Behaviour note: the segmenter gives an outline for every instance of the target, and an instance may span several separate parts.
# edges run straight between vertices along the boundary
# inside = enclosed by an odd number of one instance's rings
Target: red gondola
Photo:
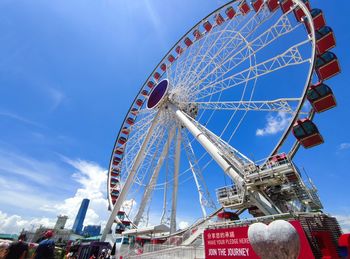
[[[270,11],[271,12],[272,12],[276,11],[279,7],[279,1],[277,0],[267,0],[267,5]]]
[[[311,14],[313,19],[314,27],[315,30],[318,30],[325,26],[326,24],[324,16],[322,10],[316,8],[311,10]]]
[[[310,119],[306,118],[307,119],[298,120],[295,125],[294,125],[292,130],[294,135],[302,146],[305,148],[309,148],[323,143],[324,141],[316,126]]]
[[[130,226],[131,222],[128,220],[123,220],[121,221],[123,225],[128,226]]]
[[[197,29],[193,31],[193,34],[196,40],[200,39],[202,35],[201,34],[199,30]]]
[[[126,213],[123,211],[118,211],[117,213],[117,217],[120,219],[118,220],[122,220],[121,221],[125,219]]]
[[[122,155],[124,152],[124,147],[119,147],[115,149],[115,154],[120,155]]]
[[[239,8],[240,12],[244,15],[248,13],[250,11],[250,7],[249,6],[245,0],[242,0],[240,4],[239,3]]]
[[[312,85],[308,91],[307,96],[307,98],[311,104],[314,110],[319,113],[327,110],[332,108],[336,106],[336,101],[332,91],[330,87],[324,84],[322,83],[324,82],[319,82],[318,84]]]
[[[263,0],[254,0],[251,2],[251,6],[252,5],[254,10],[256,11],[254,12],[258,12],[261,7],[263,4]]]
[[[141,93],[141,95],[147,97],[148,95],[148,91],[146,90],[142,90]]]
[[[119,191],[117,190],[113,190],[111,193],[112,198],[115,197],[113,198],[118,198],[119,196]]]
[[[222,25],[220,24],[224,23],[225,20],[220,13],[219,13],[215,15],[215,20],[217,25]]]
[[[116,187],[117,187],[118,184],[114,182],[113,183],[111,181],[110,185],[110,188],[113,189]]]
[[[148,81],[147,85],[149,88],[153,88],[154,86],[154,82],[152,81]]]
[[[239,218],[237,214],[233,212],[225,211],[221,211],[223,212],[219,212],[217,215],[218,218],[223,219],[235,220],[239,220]]]
[[[111,176],[114,177],[119,177],[120,176],[120,172],[115,170],[114,169],[111,173]]]
[[[318,54],[322,54],[327,51],[335,47],[336,43],[335,39],[334,34],[331,28],[327,26],[325,26],[320,29],[321,30],[316,31],[316,47]]]
[[[123,127],[121,132],[126,135],[128,135],[130,133],[130,129],[127,127]]]
[[[162,71],[166,71],[166,64],[164,63],[162,63],[160,67]]]
[[[188,47],[190,47],[193,43],[187,36],[184,41],[185,45]]]
[[[283,13],[285,13],[289,11],[293,5],[293,1],[291,0],[281,0],[280,3],[281,8]]]
[[[209,21],[205,21],[207,22],[204,22],[203,26],[208,33],[212,28],[212,26],[210,22]]]
[[[168,58],[169,62],[172,62],[170,63],[174,62],[175,59],[173,55],[169,55]]]
[[[118,139],[118,143],[122,145],[126,143],[127,139],[125,137],[121,137]]]
[[[331,52],[328,51],[323,54],[317,57],[315,69],[319,79],[321,80],[325,80],[330,78],[334,76],[339,73],[340,73],[340,68],[338,60],[335,54]]]
[[[134,120],[133,118],[129,117],[128,117],[126,121],[127,124],[132,125],[133,125],[135,121]]]
[[[143,104],[143,100],[139,99],[136,100],[136,105],[138,106],[142,106]]]
[[[160,77],[160,74],[157,72],[155,72],[153,76],[157,81]]]
[[[130,112],[132,115],[137,116],[137,115],[139,111],[138,109],[134,107],[135,108],[132,108]]]
[[[183,50],[181,46],[177,46],[175,50],[176,52],[176,53],[180,54],[184,51]]]
[[[228,18],[231,19],[235,16],[236,13],[232,6],[229,6],[226,10],[225,12]]]
[[[120,162],[121,160],[122,159],[118,157],[114,157],[113,160],[113,165],[117,166]]]
[[[117,184],[118,182],[119,184],[119,179],[117,178],[112,177],[111,179],[111,183]]]
[[[302,19],[305,15],[305,14],[302,9],[299,6],[295,8],[294,11],[295,16],[297,20],[297,21],[301,21]],[[309,9],[307,10],[311,10],[310,4],[309,0],[302,0],[302,1],[306,6]]]
[[[110,187],[113,188],[114,188],[118,185],[119,181],[117,179],[113,178],[112,180],[111,178]]]
[[[323,14],[322,10],[315,8],[316,9],[312,9],[311,12],[310,12],[313,19],[313,22],[315,31],[316,31],[320,29],[326,25],[325,19]],[[308,19],[305,16],[305,25],[308,32],[309,34],[310,32],[310,28]]]

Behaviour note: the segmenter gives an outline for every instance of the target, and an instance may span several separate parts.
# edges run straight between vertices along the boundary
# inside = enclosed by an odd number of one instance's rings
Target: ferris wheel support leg
[[[135,161],[129,174],[124,185],[116,202],[114,206],[110,216],[105,227],[100,240],[104,242],[108,233],[111,229],[113,223],[125,199],[133,180],[136,173],[145,155],[145,151],[148,143],[152,135],[154,129],[158,122],[159,114],[159,112],[157,113],[151,125],[143,143],[136,157]]]
[[[173,104],[169,102],[169,108],[172,109],[176,116],[182,124],[182,125],[186,127],[197,140],[210,155],[217,163],[227,175],[229,175],[236,185],[239,190],[244,190],[244,179],[240,175],[240,170],[227,162],[222,155],[220,151],[196,125],[188,118],[186,114],[179,109]],[[256,206],[266,215],[278,214],[282,212],[261,193],[252,189],[248,196]]]
[[[159,173],[162,166],[165,158],[167,157],[171,140],[172,140],[175,133],[175,128],[173,128],[170,132],[169,136],[168,137],[167,143],[164,147],[161,154],[160,158],[152,175],[150,182],[145,191],[142,200],[140,204],[140,207],[136,215],[133,223],[134,223],[137,227],[143,214],[146,206],[151,195],[155,185],[158,178]]]
[[[180,121],[190,132],[204,148],[218,164],[224,171],[227,174],[233,179],[236,185],[240,188],[242,188],[244,184],[244,179],[238,174],[239,170],[235,168],[231,165],[224,159],[220,153],[220,151],[203,133],[186,115],[186,114],[179,109],[173,104],[169,103],[169,108],[173,110],[177,117]]]
[[[181,130],[179,127],[177,130],[176,147],[175,151],[174,170],[174,181],[172,199],[172,205],[170,223],[170,233],[174,233],[176,230],[176,212],[177,206],[178,186],[178,180],[180,165],[181,144]]]

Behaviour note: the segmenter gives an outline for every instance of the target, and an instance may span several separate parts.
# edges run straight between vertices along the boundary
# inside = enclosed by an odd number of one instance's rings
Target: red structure
[[[244,15],[248,13],[250,11],[250,7],[249,6],[245,0],[242,0],[240,4],[239,3],[239,8],[240,12]]]
[[[329,51],[317,57],[315,68],[317,74],[319,79],[322,80],[326,80],[340,73],[340,66],[337,58],[335,54]]]
[[[319,113],[327,110],[332,108],[336,106],[336,101],[332,91],[330,87],[326,85],[322,82],[318,82],[317,84],[310,86],[310,90],[309,88],[307,95],[307,98],[310,103],[315,111]]]
[[[267,0],[267,5],[270,11],[271,12],[272,12],[276,11],[279,7],[279,1],[277,0]]]
[[[281,8],[283,13],[285,13],[289,11],[293,5],[293,1],[291,0],[281,0],[280,3]]]
[[[233,17],[234,17],[236,13],[232,6],[231,6],[227,8],[225,12],[227,16],[229,19],[233,19]]]
[[[335,39],[334,34],[331,28],[327,26],[325,26],[316,31],[316,46],[317,52],[318,54],[322,54],[331,49],[335,47],[336,43]]]
[[[292,130],[294,135],[302,146],[305,148],[309,148],[323,143],[324,141],[322,136],[319,132],[316,126],[310,119],[306,118],[305,119],[299,120],[297,121]]]
[[[263,4],[263,0],[253,0],[251,3],[252,6],[255,11],[258,12],[261,7]]]

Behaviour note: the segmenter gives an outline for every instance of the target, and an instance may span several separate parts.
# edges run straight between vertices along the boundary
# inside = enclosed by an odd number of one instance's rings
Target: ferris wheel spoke
[[[302,100],[299,98],[285,98],[283,99],[279,99],[267,101],[246,101],[228,102],[224,101],[222,102],[196,102],[180,103],[180,106],[187,105],[192,105],[196,107],[200,110],[202,109],[205,110],[236,110],[255,111],[274,112],[295,113],[295,106]]]
[[[181,133],[186,153],[188,160],[193,176],[197,189],[199,196],[199,201],[202,211],[204,219],[205,217],[206,219],[207,215],[206,207],[211,209],[216,210],[217,208],[212,198],[211,197],[209,192],[205,181],[201,170],[191,144],[185,131],[183,130]]]
[[[265,31],[255,38],[250,41],[247,40],[248,37],[237,33],[231,40],[235,39],[239,42],[230,44],[232,46],[224,46],[226,50],[223,58],[225,62],[216,62],[217,64],[214,68],[209,71],[206,70],[210,63],[209,61],[205,68],[197,74],[195,80],[192,80],[192,82],[186,82],[185,85],[194,85],[194,89],[203,82],[209,77],[214,74],[221,68],[225,73],[232,70],[249,58],[256,54],[270,44],[278,39],[282,36],[292,32],[292,31],[301,26],[301,24],[299,23],[293,26],[292,25],[287,14],[283,14],[278,20],[275,24],[270,27]],[[217,53],[213,58],[213,59],[217,58]],[[205,73],[205,77],[201,78],[204,73]],[[244,44],[246,46],[241,47]],[[250,52],[247,52],[249,48]],[[241,48],[237,51],[240,46]],[[225,58],[228,56],[230,58]]]
[[[239,16],[239,18],[227,22],[224,29],[220,30],[218,35],[217,36],[218,32],[214,29],[207,33],[206,38],[205,36],[205,41],[202,40],[201,50],[204,46],[205,47],[207,39],[215,40],[208,45],[210,46],[205,48],[206,50],[204,54],[192,56],[192,58],[191,65],[186,69],[182,69],[183,74],[182,72],[179,76],[179,80],[177,80],[177,82],[181,81],[181,82],[185,81],[184,86],[187,82],[183,79],[190,78],[192,74],[189,73],[192,71],[196,72],[206,58],[212,50],[213,48],[217,48],[217,45],[219,45],[219,41],[222,39],[222,35],[226,33],[229,26],[231,26],[230,31],[234,30],[243,20],[242,16]],[[192,69],[192,68],[196,63],[198,63],[197,64],[196,68]],[[197,58],[200,58],[200,62],[196,62]],[[189,54],[187,57],[191,57]],[[192,73],[195,74],[197,73]]]
[[[145,154],[142,161],[141,160],[140,165],[138,169],[138,173],[136,174],[134,182],[141,186],[143,182],[145,175],[146,174],[148,170],[142,168],[151,167],[152,163],[154,157],[158,152],[159,147],[162,143],[164,135],[167,130],[166,126],[162,123],[158,123],[158,124],[153,130],[149,143],[146,148]],[[126,172],[130,171],[133,165],[132,161],[136,160],[135,159],[135,155],[140,148],[142,143],[140,139],[140,141],[137,145],[133,145],[131,149],[133,150],[128,152],[130,155],[130,160],[129,158],[130,163],[126,165]],[[123,176],[128,177],[128,173]]]
[[[183,53],[180,55],[186,55],[186,58],[183,58],[182,61],[178,61],[177,60],[175,73],[173,78],[174,80],[174,85],[176,85],[180,82],[182,77],[188,76],[188,72],[192,71],[192,66],[197,62],[195,62],[198,57],[204,56],[203,50],[203,48],[205,52],[205,49],[207,41],[212,41],[213,39],[207,36],[198,41],[197,41],[192,45],[190,49],[190,53]]]
[[[134,183],[140,186],[144,186],[145,185],[144,181],[146,176],[148,172],[152,171],[154,170],[152,170],[156,163],[157,159],[159,159],[160,152],[160,148],[161,148],[163,143],[162,142],[166,130],[162,127],[158,127],[158,129],[154,130],[154,134],[152,136],[148,146],[145,152],[144,160],[141,163],[138,170],[137,174],[136,174],[134,179]]]
[[[163,164],[165,158],[167,157],[169,149],[169,144],[174,136],[174,132],[175,128],[172,128],[170,132],[166,143],[163,147],[163,149],[160,153],[160,157],[156,159],[155,158],[157,157],[153,156],[152,163],[151,162],[152,166],[150,172],[153,168],[155,166],[153,173],[144,193],[138,210],[133,222],[137,227],[140,221],[140,220],[143,215],[144,211],[156,184],[160,170]],[[158,161],[155,163],[153,162]]]
[[[214,73],[224,65],[221,63],[226,63],[226,61],[223,62],[219,60],[216,62],[218,65],[208,71],[208,67],[218,58],[220,59],[220,54],[223,54],[221,58],[226,60],[226,57],[232,55],[232,53],[236,53],[237,48],[238,48],[247,42],[246,38],[253,34],[272,14],[265,5],[259,12],[252,16],[250,20],[243,25],[241,29],[237,31],[233,28],[224,32],[229,33],[234,33],[233,37],[227,37],[228,41],[224,42],[226,44],[221,44],[221,45],[215,53],[211,60],[207,63],[201,71],[197,73],[192,73],[196,76],[194,78],[188,77],[184,84],[189,85],[199,80],[199,79],[206,71],[209,75]],[[200,63],[204,62],[203,58]]]
[[[203,86],[203,88],[197,90],[196,92],[192,93],[192,96],[198,96],[197,100],[202,99],[206,97],[226,90],[246,82],[257,78],[261,76],[266,75],[278,70],[291,66],[305,63],[311,60],[308,58],[304,59],[299,49],[303,45],[309,43],[309,40],[306,40],[291,47],[283,53],[272,58],[255,65],[240,72],[221,80],[219,80],[211,84]],[[207,91],[210,90],[210,92]]]
[[[131,126],[133,130],[134,129],[139,129],[140,127],[144,127],[146,125],[150,124],[152,120],[152,117],[157,113],[154,111],[150,112],[149,114],[145,114],[142,118],[137,121]]]

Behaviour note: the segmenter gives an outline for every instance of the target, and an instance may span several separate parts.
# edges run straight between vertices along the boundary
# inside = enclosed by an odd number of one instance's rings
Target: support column
[[[168,155],[169,148],[169,144],[171,141],[173,137],[175,132],[175,128],[170,131],[167,141],[167,142],[164,146],[159,160],[153,173],[150,181],[145,191],[138,211],[133,222],[137,227],[139,223],[142,216],[144,212],[144,210],[153,191],[155,185],[157,181],[160,170],[163,164],[164,160]]]
[[[176,147],[175,151],[174,170],[174,181],[172,197],[172,205],[170,223],[170,233],[174,233],[176,230],[176,212],[177,206],[178,186],[178,179],[180,167],[180,163],[181,145],[181,133],[179,127],[177,130]]]
[[[105,241],[107,235],[110,230],[113,223],[125,199],[131,185],[134,177],[139,167],[143,160],[145,155],[145,151],[151,137],[154,129],[158,122],[159,110],[158,112],[154,118],[152,123],[147,134],[141,147],[135,159],[135,161],[123,187],[117,200],[114,206],[110,216],[105,227],[100,240]]]
[[[173,104],[169,103],[168,107],[173,111],[183,126],[187,128],[191,133],[203,147],[211,156],[228,176],[235,182],[235,184],[240,191],[244,190],[244,180],[241,176],[240,169],[231,164],[229,164],[215,144],[211,142],[209,138],[190,120],[186,114],[179,109]],[[265,198],[263,194],[258,191],[251,191],[250,196],[258,208],[260,209],[267,215],[278,214],[282,212],[274,205]]]

